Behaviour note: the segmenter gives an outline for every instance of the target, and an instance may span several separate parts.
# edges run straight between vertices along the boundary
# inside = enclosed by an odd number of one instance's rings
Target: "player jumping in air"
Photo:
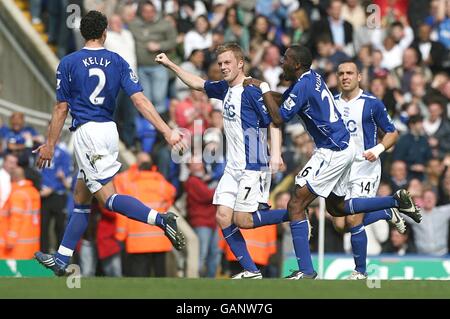
[[[107,50],[103,46],[106,38],[107,18],[98,11],[90,11],[81,21],[80,31],[86,42],[84,48],[63,58],[57,68],[57,101],[49,128],[47,142],[37,149],[38,155],[37,166],[41,168],[50,166],[56,144],[69,110],[73,119],[70,130],[74,132],[74,151],[79,170],[78,179],[74,191],[75,209],[70,218],[57,253],[53,255],[38,252],[34,255],[38,261],[59,276],[65,275],[69,261],[78,242],[87,228],[92,197],[95,196],[101,204],[109,209],[121,213],[129,218],[161,227],[176,249],[183,249],[185,242],[183,234],[177,230],[176,217],[173,213],[161,214],[145,205],[134,197],[117,194],[112,181],[113,176],[119,171],[121,164],[117,161],[118,153],[118,134],[116,125],[113,121],[113,114],[119,89],[122,88],[131,98],[135,106],[163,135],[168,143],[180,151],[183,147],[182,137],[177,131],[171,130],[161,118],[150,101],[144,96],[137,77],[126,61],[117,54]]]
[[[224,127],[227,144],[226,166],[225,171],[216,189],[213,202],[217,207],[216,219],[222,230],[225,239],[244,270],[231,278],[236,279],[261,279],[262,275],[250,256],[244,239],[239,228],[254,228],[266,225],[277,224],[288,220],[288,214],[286,210],[258,210],[261,204],[266,204],[268,200],[271,177],[268,164],[274,169],[278,169],[282,162],[281,157],[281,131],[270,124],[271,144],[270,164],[267,149],[267,142],[266,129],[270,122],[270,117],[264,105],[261,90],[257,87],[251,86],[243,87],[244,75],[244,55],[242,49],[236,44],[230,43],[219,47],[217,51],[217,60],[224,79],[220,81],[211,81],[205,80],[198,76],[187,72],[174,63],[163,53],[156,56],[156,61],[172,70],[187,85],[193,89],[205,91],[209,97],[223,100],[223,113]]]
[[[352,198],[345,200],[350,174],[351,167],[356,155],[356,147],[336,107],[333,97],[321,76],[310,69],[312,62],[312,57],[310,52],[305,46],[292,45],[285,53],[282,61],[283,73],[286,80],[294,81],[293,85],[281,96],[269,90],[267,83],[252,79],[248,79],[244,84],[258,85],[262,89],[264,101],[276,126],[288,121],[298,114],[315,143],[317,148],[309,161],[296,177],[294,194],[288,204],[290,223],[295,253],[298,261],[299,270],[292,273],[286,279],[314,279],[317,275],[313,267],[309,246],[308,235],[309,229],[304,209],[318,196],[325,198],[328,212],[334,216],[344,216],[362,213],[369,213],[395,207],[412,218],[419,223],[422,215],[409,194],[403,189],[396,192],[393,196],[369,198]],[[375,149],[368,149],[366,153],[373,153]]]
[[[380,183],[381,175],[381,162],[379,158],[380,154],[394,145],[398,138],[398,134],[390,118],[382,101],[360,89],[361,74],[355,62],[342,62],[338,67],[337,75],[341,94],[335,96],[335,102],[338,109],[356,146],[356,155],[350,171],[350,176],[346,198],[358,198],[375,197]],[[350,231],[352,248],[356,268],[347,279],[367,279],[366,268],[367,246],[367,235],[364,227],[382,219],[389,221],[401,233],[406,232],[406,225],[397,208],[391,208],[368,214],[356,214],[343,217],[334,217],[335,227],[341,231]],[[385,133],[380,143],[377,145],[378,129]]]

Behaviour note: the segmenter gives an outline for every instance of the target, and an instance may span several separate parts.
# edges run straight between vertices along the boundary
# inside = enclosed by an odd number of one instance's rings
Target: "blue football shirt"
[[[317,148],[324,148],[339,151],[347,148],[349,143],[350,135],[335,104],[334,98],[320,75],[312,70],[308,70],[283,94],[283,103],[279,110],[280,114],[284,121],[288,121],[298,114],[304,122],[306,129],[314,141]]]
[[[118,54],[103,48],[96,49],[90,48],[83,48],[83,49],[73,53],[63,58],[58,67],[56,76],[57,80],[57,86],[56,93],[58,102],[67,102],[73,119],[72,122],[71,130],[75,130],[78,126],[88,122],[106,122],[113,121],[113,115],[116,104],[116,98],[120,87],[130,96],[143,90],[136,75],[126,61]]]

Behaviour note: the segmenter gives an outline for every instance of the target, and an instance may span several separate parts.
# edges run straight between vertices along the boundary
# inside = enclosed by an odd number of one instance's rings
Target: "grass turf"
[[[150,278],[81,278],[81,288],[68,289],[66,283],[67,278],[0,278],[0,299],[7,298],[82,298],[86,299],[99,298],[131,298],[135,299],[144,298],[159,299],[163,298],[176,299],[222,299],[226,298],[239,299],[269,299],[342,298],[362,299],[383,298],[409,299],[414,298],[450,298],[450,285],[448,281],[381,281],[380,288],[368,288],[366,281],[324,280],[310,280],[290,281],[278,279],[252,280],[202,279]]]

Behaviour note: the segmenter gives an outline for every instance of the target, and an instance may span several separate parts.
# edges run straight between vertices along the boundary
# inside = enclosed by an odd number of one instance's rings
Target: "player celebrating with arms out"
[[[356,64],[351,61],[340,63],[337,70],[338,82],[341,93],[335,97],[335,102],[338,109],[356,146],[356,155],[350,171],[350,176],[346,198],[355,198],[376,197],[381,177],[381,162],[379,158],[380,154],[394,145],[398,138],[398,133],[391,121],[384,105],[381,101],[372,95],[363,91],[359,86],[361,79],[361,74]],[[335,227],[340,231],[350,231],[352,248],[356,268],[347,279],[366,279],[367,234],[364,227],[377,221],[383,219],[391,223],[401,233],[406,232],[406,225],[397,208],[391,208],[368,214],[356,214],[343,217],[334,217]],[[378,129],[382,130],[385,134],[378,145],[377,138]]]
[[[53,255],[38,252],[34,255],[38,261],[59,276],[65,275],[69,261],[78,242],[87,228],[92,197],[94,195],[103,206],[136,220],[161,227],[176,249],[182,249],[185,244],[184,235],[177,230],[176,217],[173,213],[161,214],[145,205],[134,197],[117,194],[112,181],[113,176],[119,171],[121,164],[117,161],[118,153],[118,134],[116,124],[112,121],[117,96],[120,86],[130,96],[135,106],[163,135],[168,143],[178,149],[183,149],[182,137],[177,131],[171,130],[161,118],[150,101],[144,96],[136,75],[125,60],[117,54],[107,50],[103,46],[106,38],[107,18],[99,11],[90,11],[81,20],[80,31],[86,43],[84,48],[63,58],[57,68],[57,100],[49,128],[47,142],[36,150],[38,154],[37,166],[41,168],[50,166],[56,144],[69,110],[73,118],[71,129],[74,133],[74,151],[77,163],[80,170],[74,192],[75,208],[67,226],[57,253]]]
[[[313,139],[317,148],[312,157],[296,177],[294,194],[288,204],[289,215],[294,248],[299,267],[299,271],[295,271],[286,279],[314,279],[317,275],[313,268],[309,246],[308,235],[309,230],[305,213],[305,209],[316,197],[320,196],[326,199],[327,210],[334,216],[344,216],[381,210],[396,207],[402,212],[410,216],[418,223],[421,219],[421,213],[406,190],[400,190],[393,196],[370,198],[353,198],[345,200],[350,174],[350,169],[355,157],[356,152],[354,143],[334,103],[334,99],[325,83],[320,75],[310,69],[312,62],[312,57],[310,52],[306,47],[294,45],[286,50],[282,61],[283,73],[286,80],[295,81],[292,85],[282,96],[270,91],[267,83],[252,79],[246,80],[244,84],[259,85],[263,93],[264,103],[268,108],[274,124],[281,125],[284,121],[288,121],[298,114],[302,119],[307,130]]]
[[[245,241],[238,227],[243,228],[254,228],[266,225],[277,224],[288,220],[288,214],[286,210],[258,210],[259,204],[266,204],[268,200],[271,176],[268,170],[269,166],[267,147],[267,139],[264,128],[268,126],[270,122],[270,118],[262,101],[261,90],[253,86],[243,87],[244,75],[244,57],[242,49],[236,44],[232,43],[220,46],[217,50],[217,61],[221,70],[224,80],[220,81],[208,81],[186,71],[175,64],[163,53],[156,56],[156,61],[172,70],[184,83],[193,89],[205,91],[210,98],[216,98],[223,101],[223,110],[224,128],[227,141],[227,162],[225,171],[216,189],[212,204],[217,205],[216,219],[222,230],[225,239],[244,270],[231,278],[235,279],[261,279],[262,275],[249,255]],[[270,124],[271,147],[270,167],[276,170],[281,164],[281,131]]]

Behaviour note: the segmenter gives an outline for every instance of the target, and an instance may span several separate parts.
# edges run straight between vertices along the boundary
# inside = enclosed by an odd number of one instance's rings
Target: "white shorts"
[[[271,180],[271,173],[267,171],[241,170],[231,169],[226,168],[224,174],[221,178],[215,192],[213,200],[213,204],[227,206],[238,212],[254,212],[258,209],[259,203],[267,204],[269,195]]]
[[[320,148],[315,151],[311,158],[296,177],[295,184],[301,187],[306,185],[311,192],[326,199],[332,191],[336,196],[345,196],[348,188],[348,183],[350,176],[351,165],[355,157],[355,146],[351,138],[349,144],[349,145],[345,150],[339,151],[335,151],[328,149]]]
[[[379,159],[375,162],[370,162],[366,160],[356,160],[352,165],[350,175],[347,192],[346,199],[354,198],[358,198],[375,197],[377,193],[380,182],[381,176],[381,163]]]
[[[83,179],[92,194],[101,189],[102,186],[109,182],[112,178],[120,169],[121,163],[117,161],[119,150],[118,143],[119,139],[116,124],[113,122],[89,122],[77,128],[74,134],[74,150],[75,156],[79,170],[78,179]]]

